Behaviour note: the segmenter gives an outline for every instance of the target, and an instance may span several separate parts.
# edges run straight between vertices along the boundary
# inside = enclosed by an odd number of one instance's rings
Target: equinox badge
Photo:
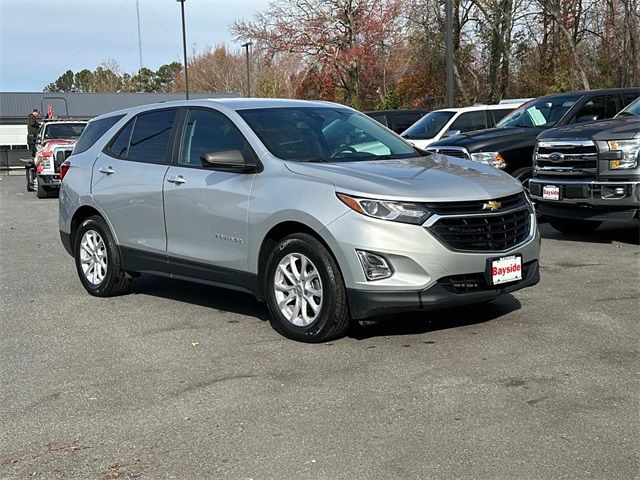
[[[501,208],[501,202],[495,201],[490,201],[485,203],[484,203],[482,208],[483,212],[485,210],[495,211]]]

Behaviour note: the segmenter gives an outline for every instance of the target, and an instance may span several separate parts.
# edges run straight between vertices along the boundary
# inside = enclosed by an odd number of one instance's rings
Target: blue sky
[[[102,62],[111,59],[117,61],[123,72],[134,72],[140,68],[136,11],[136,0],[0,0],[0,91],[41,91],[49,83],[54,81],[68,69],[76,72],[86,68],[93,70]],[[233,49],[239,48],[230,34],[229,27],[234,20],[252,17],[255,12],[265,10],[269,0],[185,0],[185,11],[187,34],[187,48],[189,53],[195,48],[198,52],[223,42]],[[175,0],[139,0],[141,29],[143,66],[153,69],[172,61],[182,61],[182,42],[180,4]]]

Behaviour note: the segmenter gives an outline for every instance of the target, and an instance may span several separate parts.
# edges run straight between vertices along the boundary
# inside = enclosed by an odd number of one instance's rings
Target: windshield
[[[44,131],[44,139],[71,139],[79,137],[86,126],[85,122],[81,122],[77,123],[71,123],[49,124],[46,127]]]
[[[401,134],[403,137],[409,139],[431,139],[435,137],[446,124],[454,115],[456,113],[449,111],[435,111],[429,113],[417,121]]]
[[[554,127],[566,113],[579,99],[580,95],[567,95],[537,99],[523,105],[501,120],[496,126],[499,127]]]
[[[634,101],[617,114],[616,117],[623,116],[640,116],[640,97]]]
[[[411,146],[383,127],[379,123],[365,115],[342,108],[318,107],[289,107],[285,108],[266,108],[237,111],[272,154],[284,160],[326,162],[337,162],[416,157],[417,153]]]

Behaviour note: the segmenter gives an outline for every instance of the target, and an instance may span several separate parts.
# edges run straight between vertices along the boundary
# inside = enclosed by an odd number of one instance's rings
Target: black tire
[[[120,295],[128,291],[131,281],[131,277],[127,275],[122,266],[122,260],[119,249],[104,219],[98,216],[93,216],[84,220],[74,235],[73,248],[74,257],[77,271],[81,282],[87,291],[92,295],[100,297],[107,297]],[[91,231],[96,232],[103,242],[104,246],[103,252],[106,259],[106,272],[100,283],[91,283],[83,271],[81,254],[82,246],[82,240],[85,234]]]
[[[590,233],[596,230],[603,222],[593,221],[563,218],[559,217],[551,217],[546,214],[545,218],[552,227],[564,233],[571,234],[581,234]]]
[[[31,167],[29,167],[25,169],[26,182],[26,188],[28,192],[32,192],[36,189],[34,189],[35,174],[35,169]]]
[[[264,279],[264,290],[267,304],[271,314],[270,322],[273,328],[285,337],[301,342],[316,343],[327,341],[344,335],[348,328],[350,319],[346,292],[343,279],[336,262],[331,254],[324,245],[311,235],[300,233],[291,235],[280,241],[272,252],[267,261]],[[315,268],[320,278],[322,295],[318,312],[315,319],[309,324],[305,326],[295,325],[285,317],[278,306],[275,289],[276,277],[279,262],[290,254],[302,254],[313,264],[308,268]],[[304,303],[302,308],[312,308]]]
[[[41,199],[44,198],[49,198],[50,195],[48,190],[44,187],[42,185],[37,176],[36,177],[36,192],[37,198]]]
[[[514,171],[511,175],[523,184],[524,188],[528,189],[528,183],[532,176],[532,167],[523,167]]]

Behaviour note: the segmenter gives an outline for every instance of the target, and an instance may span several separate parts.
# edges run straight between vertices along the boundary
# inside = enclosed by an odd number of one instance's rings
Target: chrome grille
[[[534,158],[534,170],[537,175],[595,176],[597,170],[598,154],[596,146],[594,142],[590,140],[555,140],[553,141],[539,141]]]

